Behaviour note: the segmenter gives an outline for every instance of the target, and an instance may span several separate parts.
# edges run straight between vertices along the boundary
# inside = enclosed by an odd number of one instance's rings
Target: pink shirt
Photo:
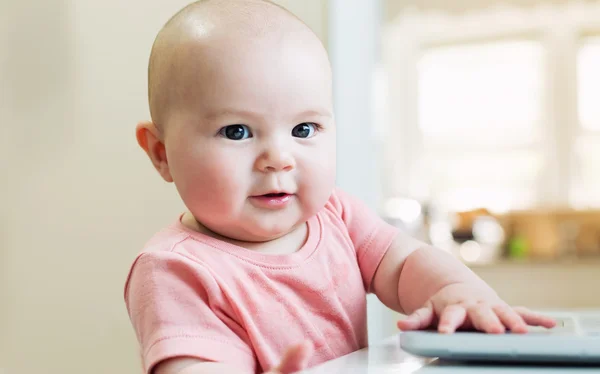
[[[378,265],[396,234],[397,229],[386,223],[359,201],[337,189],[322,210],[308,221],[308,237],[304,246],[297,252],[287,255],[270,255],[258,253],[218,240],[186,228],[179,221],[153,237],[133,264],[125,288],[126,305],[140,345],[144,371],[149,373],[153,366],[165,359],[183,356],[228,363],[255,372],[265,371],[278,364],[287,347],[309,339],[316,348],[308,366],[313,366],[367,346],[366,311],[366,296]]]

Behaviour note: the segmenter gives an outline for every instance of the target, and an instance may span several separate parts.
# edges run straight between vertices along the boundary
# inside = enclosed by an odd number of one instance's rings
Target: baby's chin
[[[305,224],[307,220],[293,220],[287,224],[281,220],[270,224],[261,221],[251,222],[246,222],[242,225],[231,224],[223,226],[217,225],[205,220],[202,222],[192,218],[190,213],[189,217],[184,217],[183,224],[194,230],[215,238],[227,241],[245,243],[264,243],[279,239],[289,234],[294,232]]]
[[[267,242],[279,239],[296,231],[300,227],[306,223],[304,219],[303,221],[286,224],[279,223],[276,225],[269,226],[261,225],[256,225],[253,227],[247,227],[246,230],[241,230],[232,235],[236,237],[234,239],[239,241],[256,243]]]

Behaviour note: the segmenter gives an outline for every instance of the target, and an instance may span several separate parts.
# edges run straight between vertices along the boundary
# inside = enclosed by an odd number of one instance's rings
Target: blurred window
[[[498,211],[530,207],[537,203],[540,178],[545,162],[542,132],[544,126],[545,58],[541,42],[534,40],[508,40],[495,42],[452,45],[427,49],[418,62],[418,125],[422,150],[414,176],[428,187],[430,198],[447,209],[460,210],[483,207]],[[600,128],[600,106],[591,104],[588,122]],[[600,96],[599,69],[593,72],[597,84],[592,88],[586,87],[596,99]],[[596,44],[594,61],[587,61],[591,72],[593,65],[600,66],[600,44]]]
[[[600,36],[591,36],[583,38],[577,55],[577,98],[579,122],[575,136],[574,155],[574,166],[569,197],[571,204],[578,208],[595,207],[600,207]]]

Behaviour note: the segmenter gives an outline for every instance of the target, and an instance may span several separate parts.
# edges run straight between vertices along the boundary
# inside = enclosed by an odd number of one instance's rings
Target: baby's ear
[[[138,144],[146,153],[156,169],[166,182],[174,182],[170,173],[164,142],[162,140],[160,132],[153,122],[140,122],[136,127],[136,136]]]

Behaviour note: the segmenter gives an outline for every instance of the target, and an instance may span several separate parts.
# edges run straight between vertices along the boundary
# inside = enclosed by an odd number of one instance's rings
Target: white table
[[[426,359],[413,356],[403,351],[400,347],[400,333],[387,339],[380,343],[302,372],[306,374],[352,374],[356,373],[367,374],[381,373],[386,374],[469,374],[513,374],[517,373],[534,374],[548,373],[555,374],[600,373],[600,367],[570,366],[552,367],[548,365],[527,365],[521,366],[509,365],[463,364],[444,362],[433,359]]]

